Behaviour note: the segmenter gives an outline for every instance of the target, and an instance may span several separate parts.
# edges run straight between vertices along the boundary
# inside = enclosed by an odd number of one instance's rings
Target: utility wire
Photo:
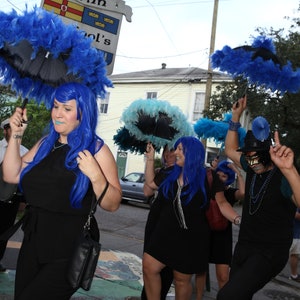
[[[188,55],[196,53],[205,52],[209,49],[208,48],[204,48],[206,49],[192,51],[190,52],[183,53],[174,55],[166,56],[150,57],[137,57],[122,55],[117,55],[117,56],[130,59],[156,59],[171,58],[175,57]]]
[[[177,48],[168,32],[167,31],[157,11],[155,7],[150,1],[146,0],[147,3],[151,6],[155,13],[163,29],[171,43],[176,51],[178,52]]]

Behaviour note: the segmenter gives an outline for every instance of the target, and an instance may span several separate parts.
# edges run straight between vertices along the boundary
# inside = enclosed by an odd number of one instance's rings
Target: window
[[[157,99],[157,92],[147,92],[146,95],[146,99]]]
[[[107,92],[105,99],[101,99],[99,100],[100,106],[100,113],[103,114],[107,114],[108,110],[108,107],[110,94],[111,93]]]
[[[193,114],[193,121],[196,121],[202,117],[203,117],[203,113],[205,101],[205,92],[196,92],[195,95],[195,100]]]

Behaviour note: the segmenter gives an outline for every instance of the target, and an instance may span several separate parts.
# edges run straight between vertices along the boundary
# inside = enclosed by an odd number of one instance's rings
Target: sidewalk
[[[90,300],[94,299],[111,300],[135,300],[140,299],[143,284],[142,275],[142,262],[140,257],[129,252],[121,251],[113,251],[109,249],[103,249],[100,255],[95,275],[91,289],[87,292],[81,289],[70,299],[73,300]],[[289,275],[289,265],[287,264],[280,274],[269,283],[253,297],[253,300],[265,300],[269,299],[284,300],[300,300],[300,283],[288,279]],[[18,236],[8,242],[8,246],[4,257],[3,264],[8,267],[8,271],[4,273],[0,273],[0,300],[12,300],[14,287],[15,267],[16,261],[20,245],[21,236]],[[202,300],[209,300],[216,299],[218,289],[214,265],[210,265],[210,291],[206,291]],[[238,228],[234,225],[233,234],[234,243],[237,239],[238,233]],[[174,290],[172,287],[166,300],[174,300]],[[194,293],[192,299],[196,299]],[[300,272],[300,264],[299,266],[299,274]]]
[[[141,259],[137,256],[130,253],[106,250],[101,252],[93,283],[90,291],[85,291],[81,289],[70,299],[75,300],[84,300],[99,299],[108,300],[139,299],[142,288],[142,271]],[[289,271],[288,264],[279,275],[254,296],[254,300],[276,299],[291,300],[300,300],[300,283],[295,282],[288,279]],[[13,294],[15,270],[10,269],[5,273],[0,273],[0,300],[13,300]],[[203,300],[207,300],[216,299],[217,289],[217,284],[214,272],[214,266],[210,265],[210,291],[206,291]],[[167,298],[167,300],[175,300],[173,287],[172,287]],[[10,243],[8,247],[17,246],[17,243]],[[194,294],[192,299],[196,299]],[[7,251],[13,251],[12,248]]]

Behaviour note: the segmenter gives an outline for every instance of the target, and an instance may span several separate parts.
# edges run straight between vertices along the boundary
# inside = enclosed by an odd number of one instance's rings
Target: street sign
[[[103,52],[107,66],[107,74],[110,75],[112,74],[120,31],[123,15],[125,15],[127,21],[131,22],[132,11],[131,7],[127,6],[123,0],[41,0],[41,7],[58,15],[59,15],[66,24],[76,24],[77,28],[84,31],[88,37],[93,37],[93,46]]]

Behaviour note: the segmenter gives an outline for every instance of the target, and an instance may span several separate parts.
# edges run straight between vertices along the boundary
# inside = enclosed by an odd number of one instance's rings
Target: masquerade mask
[[[256,154],[255,154],[251,156],[245,156],[245,158],[249,166],[252,166],[260,163],[260,156]]]

